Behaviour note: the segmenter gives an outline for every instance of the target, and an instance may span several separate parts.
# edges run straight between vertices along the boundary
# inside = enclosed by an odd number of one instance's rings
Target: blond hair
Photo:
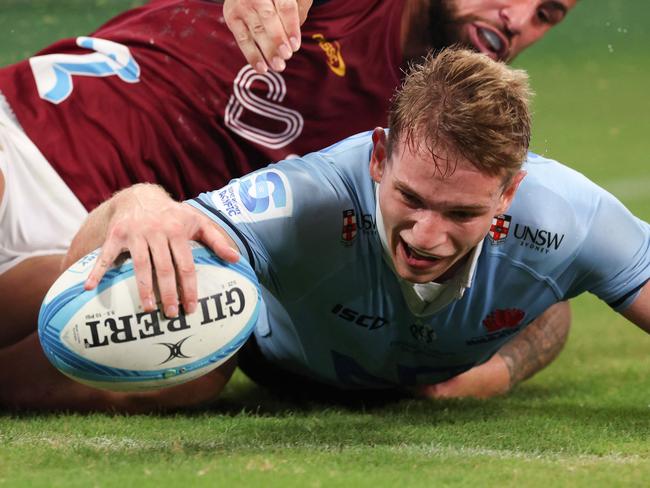
[[[422,63],[410,68],[403,84],[392,99],[389,115],[389,132],[387,148],[389,159],[396,143],[405,143],[416,153],[426,149],[432,156],[437,170],[444,174],[452,173],[456,164],[450,159],[462,156],[481,171],[491,175],[503,175],[507,180],[519,170],[526,156],[530,140],[531,122],[529,102],[532,95],[526,72],[509,67],[482,54],[453,47],[440,51],[437,55],[429,54]]]

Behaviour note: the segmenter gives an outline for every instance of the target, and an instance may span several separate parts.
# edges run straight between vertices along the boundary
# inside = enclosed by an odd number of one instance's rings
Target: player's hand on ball
[[[232,32],[239,47],[249,64],[259,73],[265,73],[269,68],[278,72],[285,70],[285,63],[300,46],[300,27],[303,23],[313,0],[225,0],[223,8],[224,20]]]
[[[210,219],[189,205],[174,201],[162,188],[154,185],[140,184],[118,193],[106,203],[104,229],[97,229],[105,238],[99,257],[84,286],[88,290],[95,288],[109,268],[123,252],[129,252],[133,262],[140,300],[145,311],[155,311],[154,275],[165,315],[169,317],[176,317],[179,312],[179,295],[186,313],[192,313],[197,307],[197,283],[194,263],[189,240],[201,241],[227,262],[236,262],[240,256],[229,244],[227,239]],[[76,237],[73,246],[83,247]],[[87,247],[79,251],[81,255],[89,251]]]
[[[490,360],[448,380],[437,384],[424,385],[417,388],[417,393],[421,396],[434,399],[471,397],[476,398],[488,398],[505,394],[510,390],[510,375],[504,360],[496,353]]]

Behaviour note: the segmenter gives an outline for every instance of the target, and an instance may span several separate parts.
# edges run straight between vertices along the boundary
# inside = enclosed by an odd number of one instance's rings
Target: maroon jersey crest
[[[504,242],[508,235],[511,221],[511,216],[504,214],[503,214],[493,217],[492,223],[489,231],[488,236],[492,244],[495,245]]]

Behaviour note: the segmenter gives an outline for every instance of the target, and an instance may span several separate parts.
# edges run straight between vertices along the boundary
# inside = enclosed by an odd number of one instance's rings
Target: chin
[[[416,272],[407,267],[401,269],[397,270],[397,274],[403,279],[411,283],[415,283],[419,284],[428,283],[437,279],[441,274],[433,271],[423,272]]]

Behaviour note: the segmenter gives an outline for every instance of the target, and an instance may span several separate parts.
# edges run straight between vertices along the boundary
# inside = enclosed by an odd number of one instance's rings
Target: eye
[[[416,196],[410,193],[403,190],[398,190],[401,197],[404,202],[405,203],[409,206],[415,208],[417,208],[421,206],[421,200]]]
[[[450,219],[459,222],[466,222],[471,220],[477,217],[479,215],[476,213],[471,211],[459,210],[455,210],[448,213]]]
[[[555,25],[562,21],[565,15],[565,8],[560,4],[553,2],[549,2],[540,6],[537,11],[537,16],[540,21],[545,24],[551,25]]]

